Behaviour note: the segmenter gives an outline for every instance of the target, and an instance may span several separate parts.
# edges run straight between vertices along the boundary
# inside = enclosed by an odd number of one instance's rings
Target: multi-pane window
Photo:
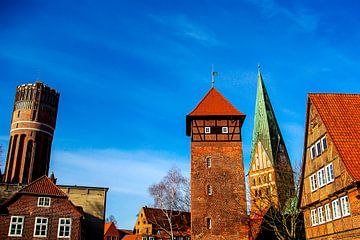
[[[205,127],[205,134],[210,134],[211,132],[211,128],[209,127]]]
[[[344,196],[340,198],[341,205],[342,215],[342,216],[346,216],[350,215],[350,205],[348,196]]]
[[[38,200],[38,206],[41,207],[48,207],[50,206],[51,198],[47,197],[39,197]]]
[[[332,206],[333,218],[334,220],[340,218],[341,216],[339,202],[337,198],[336,200],[332,201]]]
[[[327,148],[326,136],[325,136],[321,138],[322,151],[324,152]]]
[[[321,224],[325,223],[325,218],[324,213],[322,205],[321,207],[318,207],[318,220],[319,224]]]
[[[147,238],[148,237],[144,236],[143,235],[142,240],[147,240]]]
[[[311,190],[312,192],[316,190],[318,188],[317,183],[317,176],[318,175],[314,174],[310,176],[310,182]]]
[[[151,237],[150,235],[149,240],[155,240],[155,239],[152,235]]]
[[[331,163],[329,164],[325,167],[326,171],[326,175],[327,183],[333,182],[334,180],[334,175],[333,164]]]
[[[317,214],[316,209],[312,209],[311,212],[311,224],[312,226],[316,226],[318,224],[317,219]]]
[[[228,127],[222,127],[222,133],[228,133]]]
[[[322,169],[321,169],[317,172],[318,178],[318,182],[319,188],[323,187],[326,183],[325,176],[325,171],[323,167]]]
[[[61,218],[59,219],[58,230],[58,238],[70,238],[71,234],[71,229],[72,219],[70,218]]]
[[[22,216],[11,216],[10,224],[9,229],[8,236],[21,237],[22,235],[24,223],[24,217]]]
[[[40,217],[36,217],[35,220],[34,233],[34,237],[45,237],[47,236],[48,218]]]
[[[325,204],[325,209],[326,221],[328,222],[332,220],[332,218],[330,204],[328,203],[329,204]]]

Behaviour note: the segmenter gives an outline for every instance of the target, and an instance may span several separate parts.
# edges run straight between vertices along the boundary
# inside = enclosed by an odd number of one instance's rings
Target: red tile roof
[[[113,223],[112,222],[108,222],[104,224],[104,236],[106,234],[110,227]]]
[[[239,111],[224,97],[221,94],[218,90],[213,87],[212,87],[205,96],[195,108],[193,111],[188,114],[188,116],[225,116],[223,115],[232,116],[244,116],[244,114]]]
[[[142,236],[140,235],[126,235],[121,239],[124,240],[141,240],[142,238]]]
[[[67,195],[46,176],[45,175],[34,181],[20,190],[19,189],[19,193],[24,193],[41,195],[58,196],[63,197],[67,197]]]
[[[326,127],[327,131],[334,143],[336,148],[350,175],[356,180],[360,180],[360,94],[309,94],[309,100],[313,103]]]

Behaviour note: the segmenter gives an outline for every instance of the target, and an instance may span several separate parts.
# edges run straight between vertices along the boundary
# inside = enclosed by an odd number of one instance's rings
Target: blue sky
[[[190,141],[185,134],[185,115],[193,109],[211,86],[211,64],[220,74],[216,82],[217,89],[236,107],[247,115],[243,128],[244,163],[248,170],[257,79],[257,63],[261,64],[263,77],[294,166],[301,161],[306,98],[307,92],[359,92],[360,32],[358,28],[360,19],[358,2],[324,1],[278,1],[272,0],[222,1],[74,1],[20,1],[3,0],[0,4],[0,106],[0,142],[7,150],[11,114],[16,85],[34,82],[37,78],[61,92],[57,125],[53,147],[51,166],[61,184],[71,184],[109,187],[107,213],[116,216],[120,228],[132,228],[140,207],[152,203],[146,190],[149,185],[160,180],[171,166],[178,165],[185,175],[189,174]],[[5,153],[0,162],[4,166]]]

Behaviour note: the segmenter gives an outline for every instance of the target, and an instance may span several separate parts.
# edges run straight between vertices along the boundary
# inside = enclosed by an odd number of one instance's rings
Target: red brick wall
[[[248,235],[248,230],[246,218],[246,202],[243,161],[242,148],[241,142],[192,142],[191,147],[191,214],[192,236],[192,240],[203,239],[213,240],[224,239],[247,239]],[[212,228],[207,230],[207,218],[212,218]],[[213,193],[210,197],[207,193],[207,185],[211,185]],[[211,167],[207,168],[207,157],[211,157]]]
[[[40,239],[57,239],[58,226],[59,218],[72,218],[71,239],[78,240],[76,239],[81,239],[81,215],[71,203],[70,201],[64,198],[51,198],[51,203],[50,207],[37,207],[38,196],[22,195],[8,207],[8,215],[0,215],[0,239],[14,239],[14,237],[8,237],[9,227],[11,216],[23,216],[25,217],[24,221],[23,234],[21,239],[38,239],[38,238],[33,238],[35,218],[38,217],[48,217],[48,225],[47,238],[39,238]],[[18,236],[17,239],[20,239]]]

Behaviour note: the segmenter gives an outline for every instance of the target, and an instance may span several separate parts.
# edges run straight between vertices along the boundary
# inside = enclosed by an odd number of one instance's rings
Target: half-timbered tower
[[[191,137],[191,220],[192,240],[205,239],[209,240],[230,239],[244,239],[248,237],[248,231],[246,217],[246,199],[244,177],[242,146],[241,129],[245,116],[233,106],[222,96],[218,90],[213,87],[210,90],[195,108],[195,109],[186,116],[186,134]]]
[[[17,86],[11,123],[10,138],[4,176],[4,181],[10,183],[29,183],[42,176],[48,174],[52,141],[55,128],[58,108],[59,97],[59,93],[39,81],[34,84],[29,84]]]
[[[304,214],[306,237],[308,239],[360,239],[360,136],[360,95],[354,94],[309,94],[307,103],[305,133],[302,172],[302,179],[300,193],[300,206]]]
[[[254,127],[253,131],[251,157],[250,168],[248,177],[249,181],[251,202],[251,213],[261,215],[267,211],[268,207],[275,206],[284,205],[287,200],[294,195],[294,184],[292,168],[283,138],[273,110],[272,106],[259,69],[258,76],[258,83],[255,110]]]

